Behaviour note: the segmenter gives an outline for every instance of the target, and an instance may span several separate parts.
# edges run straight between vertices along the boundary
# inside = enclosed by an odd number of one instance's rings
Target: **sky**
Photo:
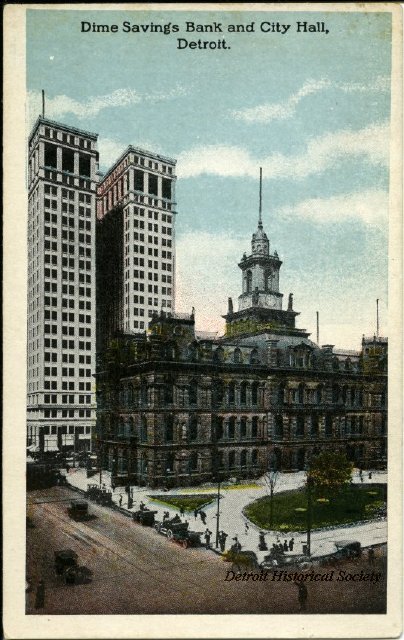
[[[177,311],[196,309],[197,329],[223,333],[228,296],[233,298],[235,309],[241,289],[241,272],[237,265],[243,253],[249,253],[258,215],[259,167],[263,167],[263,221],[272,254],[276,249],[282,261],[280,287],[286,306],[288,294],[293,291],[298,327],[308,330],[316,340],[316,310],[320,316],[320,343],[359,350],[362,334],[371,335],[376,331],[376,298],[379,302],[381,335],[387,335],[388,231],[391,40],[391,17],[389,13],[205,11],[70,11],[36,10],[27,11],[27,127],[28,131],[41,111],[41,89],[46,91],[46,117],[99,134],[100,168],[105,171],[130,143],[177,159],[177,184],[176,193]],[[178,38],[188,41],[224,41],[229,49],[178,49]],[[325,22],[326,32],[297,32],[297,21],[313,24]],[[216,33],[187,32],[187,22],[202,25],[219,24]],[[94,32],[91,24],[117,25],[117,32]],[[272,31],[272,23],[291,25],[285,33]],[[229,25],[248,27],[248,32],[228,32]],[[165,26],[169,33],[152,32],[156,25]],[[90,24],[90,31],[81,32],[82,21]],[[136,30],[124,33],[124,22]]]

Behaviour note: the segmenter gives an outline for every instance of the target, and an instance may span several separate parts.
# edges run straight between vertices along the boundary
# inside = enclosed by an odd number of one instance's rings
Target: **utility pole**
[[[45,92],[42,88],[42,116],[44,119],[45,115]]]
[[[216,526],[216,540],[215,545],[217,549],[219,546],[219,530],[220,524],[219,526],[220,512],[220,484],[221,486],[220,480],[220,476],[218,481],[217,502],[217,506],[216,521],[217,519]]]
[[[307,555],[310,556],[311,554],[311,539],[312,517],[312,488],[311,486],[312,482],[309,474],[308,473],[307,482]]]
[[[320,312],[316,311],[316,317],[317,333],[317,345],[319,345],[319,313]]]
[[[378,339],[379,335],[379,299],[377,299],[376,302],[377,319],[376,336]]]

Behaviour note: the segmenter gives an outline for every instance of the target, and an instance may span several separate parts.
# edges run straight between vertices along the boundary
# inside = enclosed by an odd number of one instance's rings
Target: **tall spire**
[[[258,229],[262,229],[263,228],[262,221],[262,167],[260,167],[260,174],[259,193],[259,214],[258,225]]]

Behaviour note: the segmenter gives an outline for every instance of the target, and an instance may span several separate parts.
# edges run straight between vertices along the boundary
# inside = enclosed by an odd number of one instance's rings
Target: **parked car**
[[[201,539],[202,533],[188,530],[179,529],[179,530],[174,531],[172,535],[171,540],[179,544],[185,548],[192,546],[196,547],[201,545]]]
[[[337,550],[333,555],[337,558],[357,558],[361,557],[362,551],[361,545],[360,541],[344,540],[334,542]]]
[[[183,523],[178,515],[176,515],[171,519],[167,519],[162,522],[157,522],[155,525],[155,529],[160,533],[167,536],[167,538],[171,539],[174,533],[177,533],[181,531],[187,531],[189,526],[187,522]]]
[[[145,507],[143,509],[133,512],[132,516],[134,521],[139,523],[145,526],[155,526],[155,515],[157,512],[157,510],[151,510]]]
[[[64,579],[66,584],[72,585],[77,583],[81,584],[90,582],[92,573],[88,568],[78,565],[78,556],[76,552],[70,549],[59,550],[54,552],[54,564],[56,573]]]
[[[77,521],[89,519],[88,504],[85,500],[76,500],[72,500],[70,506],[67,511],[69,517]]]

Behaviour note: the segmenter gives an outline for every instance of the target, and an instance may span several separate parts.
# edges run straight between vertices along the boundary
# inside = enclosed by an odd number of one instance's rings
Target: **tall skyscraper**
[[[97,296],[99,349],[101,349],[116,331],[140,333],[146,331],[153,314],[160,311],[173,312],[175,296],[175,160],[130,145],[103,177],[97,188]]]
[[[97,135],[39,117],[34,126],[29,139],[28,181],[29,197],[28,230],[28,354],[27,445],[45,450],[62,449],[82,450],[90,448],[92,428],[95,424],[95,388],[93,375],[95,370],[95,209],[98,162]]]

